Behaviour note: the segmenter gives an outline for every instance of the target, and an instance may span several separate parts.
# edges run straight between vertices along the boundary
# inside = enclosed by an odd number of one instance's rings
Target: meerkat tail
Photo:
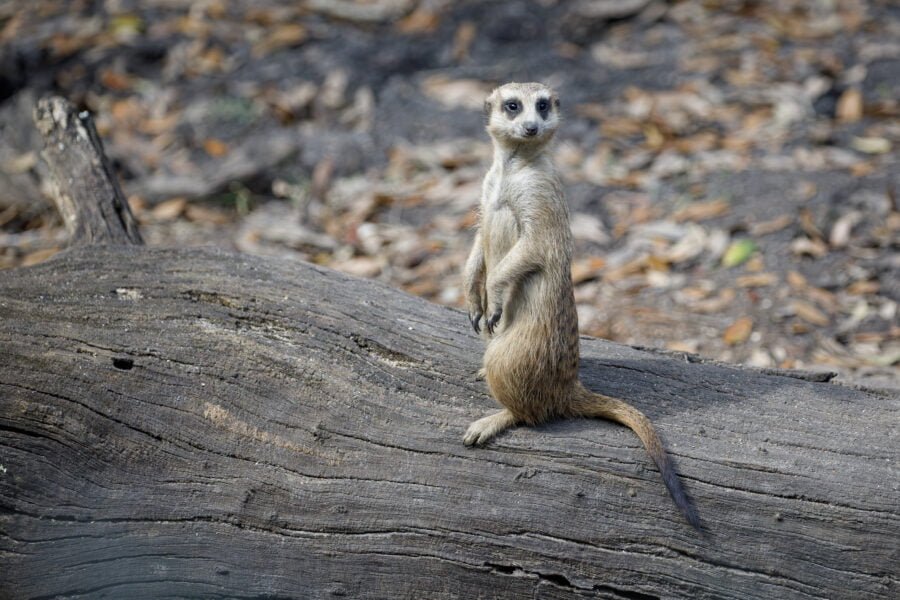
[[[603,418],[617,422],[630,428],[640,439],[656,465],[672,498],[687,520],[696,529],[700,531],[701,527],[698,515],[682,486],[672,463],[664,448],[660,439],[649,419],[637,409],[622,400],[589,391],[579,384],[576,397],[571,405],[575,416]]]

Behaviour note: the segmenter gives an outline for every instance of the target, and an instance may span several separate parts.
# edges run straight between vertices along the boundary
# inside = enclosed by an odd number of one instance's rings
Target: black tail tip
[[[703,532],[704,529],[696,510],[687,498],[683,498],[687,503],[679,506],[683,515],[690,525],[698,532]]]
[[[668,466],[662,473],[664,482],[673,500],[687,521],[696,531],[703,532],[703,526],[696,510],[671,466]]]

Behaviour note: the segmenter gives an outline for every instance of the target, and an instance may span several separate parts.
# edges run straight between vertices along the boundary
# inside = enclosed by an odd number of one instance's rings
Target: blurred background
[[[900,3],[893,0],[719,0],[668,2],[657,0],[490,1],[412,0],[314,0],[292,2],[204,0],[0,1],[0,269],[25,266],[45,260],[65,246],[66,234],[48,200],[48,176],[30,113],[37,97],[52,91],[91,111],[148,244],[170,246],[218,245],[248,253],[302,259],[380,281],[439,303],[462,307],[460,272],[473,236],[481,179],[492,157],[480,110],[487,92],[505,81],[540,80],[558,88],[565,118],[555,151],[570,205],[577,246],[573,273],[582,333],[622,342],[752,365],[839,372],[839,379],[874,388],[900,388]]]

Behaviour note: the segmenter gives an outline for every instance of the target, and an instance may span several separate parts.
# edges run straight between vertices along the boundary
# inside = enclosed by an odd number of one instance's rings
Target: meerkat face
[[[510,145],[531,144],[542,144],[548,142],[553,136],[559,124],[559,99],[555,92],[549,87],[539,83],[508,83],[494,90],[485,102],[485,112],[488,119],[487,130],[492,137],[499,142]]]

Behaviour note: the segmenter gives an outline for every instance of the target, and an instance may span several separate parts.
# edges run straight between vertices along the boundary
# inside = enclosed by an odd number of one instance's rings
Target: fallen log
[[[252,257],[209,249],[165,249],[123,245],[80,245],[40,265],[0,273],[0,596],[15,598],[95,597],[394,598],[542,597],[657,598],[887,598],[900,591],[900,496],[898,474],[900,399],[895,395],[831,384],[816,374],[750,370],[684,355],[654,352],[583,338],[582,378],[591,389],[625,398],[655,422],[702,517],[704,533],[695,532],[680,516],[635,435],[604,421],[571,421],[509,431],[481,450],[465,448],[460,439],[469,422],[496,408],[476,376],[482,347],[462,314],[381,285],[305,263]]]

